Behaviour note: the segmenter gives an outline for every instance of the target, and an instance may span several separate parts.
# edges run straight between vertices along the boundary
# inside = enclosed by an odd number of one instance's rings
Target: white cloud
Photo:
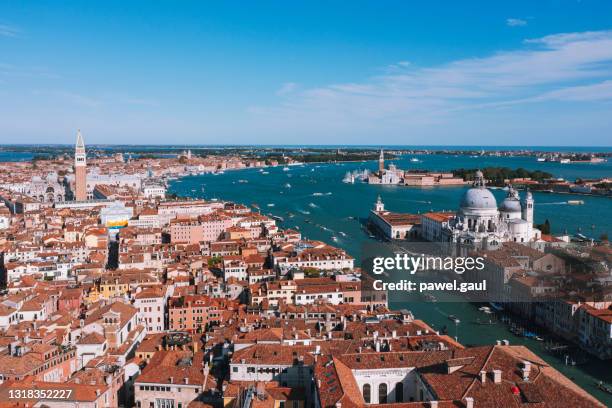
[[[556,101],[576,103],[595,103],[612,99],[612,31],[591,32],[558,34],[525,41],[523,47],[510,51],[501,51],[485,57],[462,59],[431,67],[419,67],[412,64],[393,64],[394,69],[386,69],[386,73],[361,82],[331,84],[315,88],[298,90],[292,87],[277,106],[253,106],[248,111],[263,122],[293,128],[311,128],[360,129],[381,126],[399,128],[416,124],[443,124],[453,115],[470,110],[484,116],[501,107]]]
[[[297,83],[291,82],[287,82],[282,85],[275,93],[279,96],[283,96],[289,94],[290,94],[295,91],[298,87]]]
[[[527,25],[527,21],[523,19],[515,18],[509,18],[507,19],[506,20],[506,25],[510,27],[526,26]]]

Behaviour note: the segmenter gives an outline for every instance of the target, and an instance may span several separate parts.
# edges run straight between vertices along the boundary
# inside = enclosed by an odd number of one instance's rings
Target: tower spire
[[[80,129],[78,129],[77,134],[76,149],[85,149],[84,141],[81,133]]]
[[[77,132],[77,137],[75,149],[75,160],[74,171],[75,175],[74,186],[75,184],[74,193],[74,198],[78,201],[82,201],[87,199],[86,180],[87,177],[86,172],[86,151],[83,137],[79,128]]]

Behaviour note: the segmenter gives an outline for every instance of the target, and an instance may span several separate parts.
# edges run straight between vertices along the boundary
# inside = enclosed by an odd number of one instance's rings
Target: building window
[[[403,402],[403,385],[401,382],[397,382],[395,386],[395,401],[396,403],[401,402]]]
[[[372,402],[371,401],[371,388],[370,384],[364,384],[362,390],[363,397],[365,402],[368,403]]]
[[[380,404],[384,404],[387,403],[387,384],[385,383],[380,383],[378,389],[378,394],[379,402]]]

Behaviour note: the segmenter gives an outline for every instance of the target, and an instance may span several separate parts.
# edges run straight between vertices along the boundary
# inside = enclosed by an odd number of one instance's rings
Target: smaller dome
[[[521,212],[522,208],[519,200],[515,198],[511,197],[506,197],[503,201],[500,207],[500,211],[505,212]]]

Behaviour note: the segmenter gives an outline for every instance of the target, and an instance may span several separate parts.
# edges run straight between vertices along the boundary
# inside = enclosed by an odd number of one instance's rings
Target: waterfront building
[[[451,212],[429,212],[421,215],[421,236],[426,240],[432,242],[437,242],[443,240],[442,233],[449,225],[449,221],[455,217],[457,213]]]
[[[150,179],[143,182],[141,187],[144,198],[155,198],[164,199],[166,192],[166,188],[164,184],[158,181],[152,180]]]
[[[88,199],[86,187],[87,185],[86,153],[84,141],[80,130],[78,130],[75,151],[74,176],[74,183],[75,187],[74,194],[75,201],[83,201]]]
[[[379,195],[373,209],[370,213],[369,220],[371,225],[387,239],[396,239],[398,240],[418,237],[422,218],[418,215],[399,213],[395,213],[385,210],[384,203]]]

